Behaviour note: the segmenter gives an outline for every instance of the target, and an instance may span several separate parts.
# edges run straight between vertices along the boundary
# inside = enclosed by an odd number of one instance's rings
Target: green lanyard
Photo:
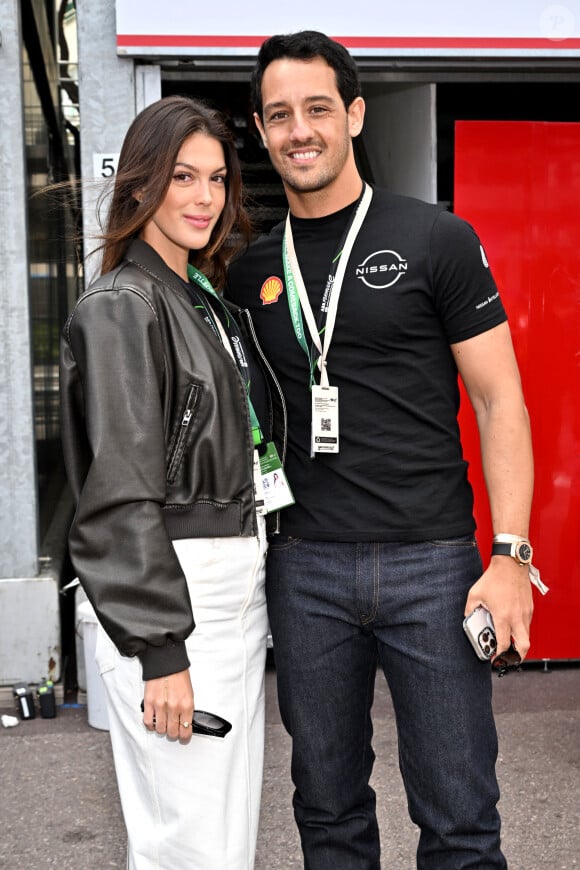
[[[236,352],[232,351],[233,357],[245,385],[252,432],[253,444],[258,446],[264,443],[261,427],[250,396],[250,378],[245,374],[243,369],[249,369],[249,363],[243,365],[238,350],[242,341],[242,337],[235,321],[221,298],[216,292],[212,285],[205,275],[192,265],[188,264],[187,269],[189,281],[208,294],[218,303],[225,315],[226,324],[223,328],[229,338],[235,340],[229,342]],[[214,313],[201,294],[195,292],[199,302],[205,313],[204,318],[220,342],[224,344],[223,338],[219,327],[215,320]]]
[[[317,361],[312,349],[308,345],[306,339],[300,301],[298,291],[291,266],[289,260],[287,246],[284,239],[282,249],[283,263],[289,310],[295,335],[297,340],[307,357],[309,362],[309,389],[316,383],[314,373]]]

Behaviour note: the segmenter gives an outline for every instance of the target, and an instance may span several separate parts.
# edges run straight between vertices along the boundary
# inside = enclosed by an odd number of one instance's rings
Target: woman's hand
[[[191,726],[194,709],[194,695],[190,677],[189,669],[166,676],[146,681],[145,685],[143,722],[147,728],[160,734],[166,734],[168,738],[175,739],[188,740],[192,734]]]

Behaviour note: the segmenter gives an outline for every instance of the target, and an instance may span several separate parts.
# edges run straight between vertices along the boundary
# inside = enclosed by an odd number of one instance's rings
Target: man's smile
[[[307,150],[295,150],[287,152],[287,156],[292,160],[296,162],[306,162],[317,158],[321,153],[320,149],[311,149]]]

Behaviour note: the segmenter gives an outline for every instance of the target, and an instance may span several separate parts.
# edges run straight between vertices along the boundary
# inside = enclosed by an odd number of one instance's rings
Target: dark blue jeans
[[[301,838],[306,870],[380,870],[380,850],[374,793],[369,784],[373,763],[371,710],[377,661],[384,671],[393,701],[398,732],[399,760],[411,817],[421,830],[416,861],[419,870],[488,870],[507,867],[500,849],[500,821],[496,806],[499,794],[495,771],[497,740],[492,711],[490,666],[476,657],[461,627],[467,591],[481,573],[481,561],[473,538],[410,544],[316,542],[292,538],[271,539],[267,569],[267,592],[282,718],[292,740],[292,776],[295,787],[294,810]]]

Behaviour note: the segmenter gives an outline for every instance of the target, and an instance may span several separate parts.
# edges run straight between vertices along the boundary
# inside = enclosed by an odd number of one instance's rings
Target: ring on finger
[[[186,721],[182,721],[181,724],[182,727],[186,728],[186,729],[190,727],[190,723]]]

